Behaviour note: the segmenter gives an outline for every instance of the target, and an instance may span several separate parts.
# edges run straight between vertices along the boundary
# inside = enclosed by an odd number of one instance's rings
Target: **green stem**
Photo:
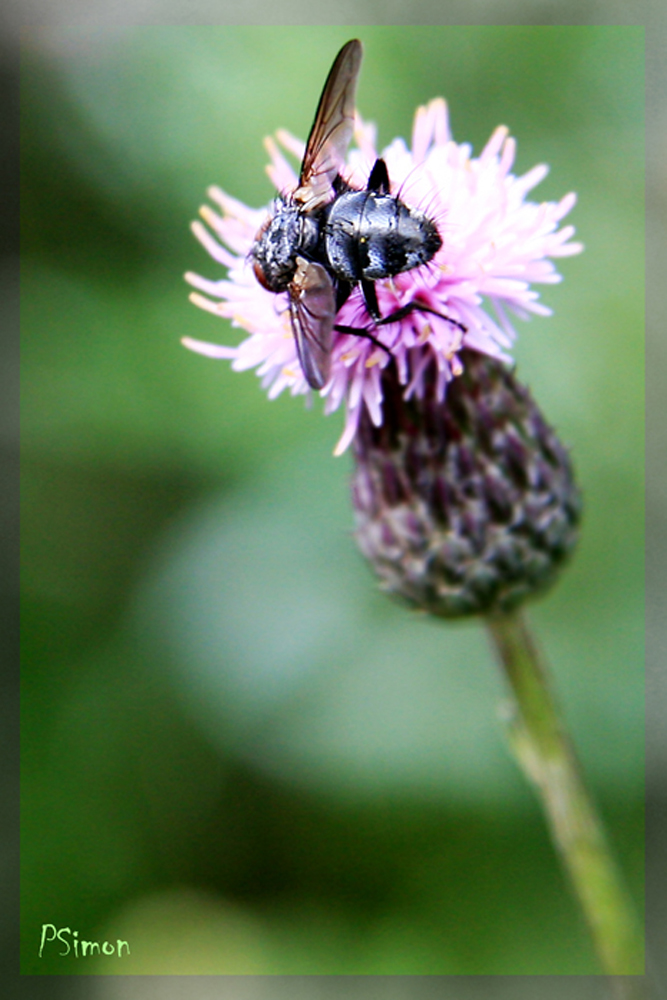
[[[544,666],[521,615],[513,614],[487,618],[487,623],[514,697],[513,715],[509,728],[510,743],[522,769],[538,790],[555,845],[567,870],[589,926],[602,970],[611,977],[644,976],[643,936],[631,901],[609,849],[600,819],[582,778],[581,770],[559,714]],[[614,984],[618,996],[633,997],[645,996],[643,980],[617,980]]]

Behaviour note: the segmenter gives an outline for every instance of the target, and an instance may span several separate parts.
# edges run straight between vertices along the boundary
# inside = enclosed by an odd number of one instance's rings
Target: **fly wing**
[[[333,329],[336,312],[334,287],[330,276],[322,265],[297,257],[297,270],[289,287],[290,303],[290,316],[299,360],[305,379],[312,388],[318,390],[323,388],[329,380],[331,367],[331,354],[333,339]]]
[[[306,149],[300,172],[299,185],[294,195],[295,200],[303,204],[306,209],[311,210],[327,203],[332,197],[332,185],[337,175],[341,172],[354,127],[355,95],[362,56],[362,46],[359,40],[351,40],[340,50],[328,75],[318,106],[314,122],[306,145]]]

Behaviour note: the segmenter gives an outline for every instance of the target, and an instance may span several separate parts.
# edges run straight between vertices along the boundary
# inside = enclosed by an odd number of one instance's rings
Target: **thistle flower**
[[[533,203],[525,197],[548,173],[543,164],[516,178],[511,172],[516,146],[505,127],[497,128],[478,158],[473,157],[470,145],[452,142],[445,101],[437,98],[416,112],[411,151],[397,138],[380,154],[386,163],[393,190],[408,206],[422,210],[436,221],[444,243],[430,264],[375,283],[380,310],[384,317],[415,300],[461,325],[432,314],[413,310],[396,323],[375,327],[359,290],[355,290],[337,314],[337,325],[370,329],[379,344],[351,333],[335,333],[330,380],[321,392],[327,414],[346,404],[345,428],[335,450],[340,455],[353,440],[363,416],[376,428],[382,425],[387,366],[394,366],[404,399],[423,399],[428,391],[442,404],[448,384],[463,373],[464,359],[476,352],[507,362],[515,334],[511,318],[551,314],[531,285],[560,282],[552,260],[581,252],[581,244],[572,241],[573,226],[558,227],[576,201],[572,192],[557,202]],[[287,388],[293,395],[311,393],[297,357],[286,301],[257,282],[249,255],[256,235],[271,209],[253,210],[214,187],[207,192],[222,214],[205,205],[200,212],[205,224],[193,222],[193,231],[213,259],[227,268],[227,278],[212,281],[189,272],[185,278],[196,290],[190,300],[251,334],[236,346],[215,345],[184,337],[184,345],[209,357],[230,359],[236,371],[255,367],[271,399]],[[297,174],[279,147],[301,160],[305,145],[283,130],[265,142],[271,161],[267,171],[276,188],[286,195],[298,185]],[[346,180],[354,187],[364,188],[376,154],[375,127],[356,118],[356,148],[348,152]]]

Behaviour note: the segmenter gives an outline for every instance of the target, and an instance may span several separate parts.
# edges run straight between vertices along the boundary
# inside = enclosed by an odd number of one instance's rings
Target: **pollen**
[[[199,208],[199,213],[202,218],[211,228],[215,228],[215,223],[218,217],[209,206],[204,205]]]
[[[195,305],[215,315],[224,315],[224,302],[214,302],[206,297],[196,292],[192,292],[189,296],[189,301]]]
[[[371,368],[378,364],[382,359],[384,352],[377,348],[368,358],[365,363],[365,368]]]

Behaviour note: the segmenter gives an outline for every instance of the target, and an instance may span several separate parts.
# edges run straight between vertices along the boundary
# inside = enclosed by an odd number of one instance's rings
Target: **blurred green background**
[[[434,624],[386,601],[355,549],[347,490],[349,459],[331,457],[343,420],[287,396],[268,403],[256,377],[184,351],[181,335],[236,344],[239,332],[188,304],[183,271],[221,276],[187,228],[212,182],[254,207],[271,199],[261,139],[282,126],[305,138],[325,76],[339,45],[357,34],[366,46],[357,104],[363,116],[378,123],[380,146],[411,131],[414,108],[437,94],[448,98],[455,140],[480,148],[501,122],[518,138],[517,173],[546,161],[552,172],[532,196],[540,200],[580,194],[571,218],[587,252],[559,264],[565,283],[541,290],[556,316],[519,324],[518,370],[572,450],[587,502],[580,551],[554,591],[531,611],[590,780],[638,906],[643,883],[643,30],[629,27],[173,28],[25,32],[22,74],[22,524],[23,768],[22,969],[27,973],[588,974],[598,971],[580,918],[551,848],[539,809],[506,750],[496,711],[503,689],[480,624]],[[62,958],[52,944],[38,957],[41,924],[77,929],[81,938],[130,941],[130,958]]]

